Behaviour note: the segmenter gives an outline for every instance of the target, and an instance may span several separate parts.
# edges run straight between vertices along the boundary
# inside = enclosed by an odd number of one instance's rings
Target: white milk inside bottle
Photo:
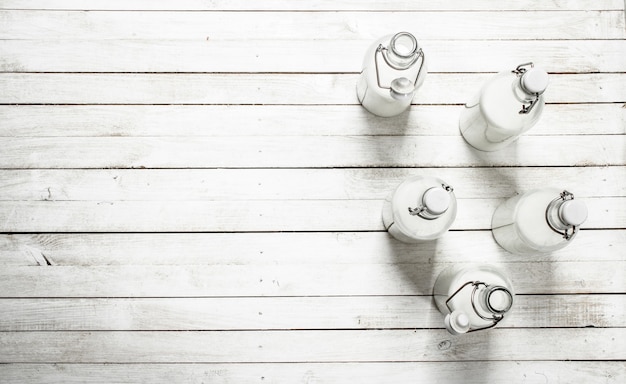
[[[492,233],[498,244],[511,253],[520,254],[546,253],[558,250],[570,244],[579,230],[580,225],[587,219],[588,211],[584,202],[578,199],[574,199],[574,195],[569,192],[554,188],[545,188],[529,191],[511,198],[500,205],[494,213],[492,220]]]
[[[479,93],[463,107],[459,121],[459,127],[462,135],[467,142],[475,148],[484,151],[494,151],[504,148],[537,123],[542,113],[545,103],[543,94],[548,84],[548,76],[546,72],[530,63],[520,65],[514,71],[501,72],[485,83]]]
[[[456,216],[457,204],[452,188],[441,179],[432,177],[414,176],[404,181],[386,198],[383,208],[383,222],[386,230],[396,239],[407,243],[414,243],[436,239],[442,235],[450,228]]]

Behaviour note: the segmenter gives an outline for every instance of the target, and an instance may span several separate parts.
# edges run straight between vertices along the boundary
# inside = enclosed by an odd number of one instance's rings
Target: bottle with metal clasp
[[[385,229],[396,239],[406,243],[417,243],[436,239],[445,233],[451,226],[456,216],[457,208],[456,199],[453,192],[453,188],[440,179],[432,177],[414,176],[401,183],[385,200],[382,216]]]
[[[510,310],[513,304],[514,293],[512,283],[503,271],[491,265],[476,265],[468,266],[456,265],[447,268],[440,273],[436,280],[433,290],[434,299],[437,307],[444,316],[444,325],[451,334],[457,335],[491,328],[498,324]]]
[[[580,226],[587,219],[588,213],[587,207],[584,202],[579,199],[574,199],[574,195],[568,191],[555,188],[543,188],[529,191],[509,199],[497,208],[492,218],[492,233],[498,244],[511,253],[520,254],[546,253],[558,250],[570,244],[579,231]]]
[[[369,112],[382,117],[389,117],[397,115],[406,110],[410,105],[416,90],[422,85],[427,71],[424,53],[418,45],[416,38],[408,32],[401,32],[394,35],[386,36],[376,41],[367,51],[364,60],[362,72],[357,84],[357,96],[359,101]]]
[[[537,67],[532,62],[519,65],[515,70],[502,72],[498,74],[485,83],[478,94],[464,106],[460,116],[459,125],[460,131],[466,142],[475,148],[482,151],[494,151],[504,148],[537,123],[542,113],[545,103],[543,95],[548,85],[548,74],[543,70]]]

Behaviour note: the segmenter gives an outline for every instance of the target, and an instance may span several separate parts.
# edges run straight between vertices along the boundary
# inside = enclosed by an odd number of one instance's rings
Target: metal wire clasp
[[[556,222],[555,223],[554,215],[551,214],[554,209],[559,209],[556,207],[566,201],[574,199],[574,195],[566,190],[564,190],[558,197],[551,201],[546,210],[545,214],[546,220],[550,228],[557,233],[563,236],[565,240],[571,241],[578,232],[580,227],[576,226],[569,226],[564,228],[563,226]],[[571,228],[571,232],[569,231]]]
[[[532,62],[522,64],[518,65],[515,70],[511,72],[515,74],[520,78],[520,85],[523,90],[528,93],[534,96],[529,105],[527,106],[523,104],[521,110],[517,113],[522,114],[528,114],[534,107],[539,100],[540,94],[536,93],[527,92],[522,83],[521,78],[527,70],[526,66],[531,68],[535,66]]]
[[[423,50],[417,46],[417,42],[414,36],[406,32],[400,32],[393,36],[391,40],[393,41],[399,37],[405,35],[410,37],[414,43],[415,48],[413,51],[406,55],[407,58],[412,57],[403,67],[398,65],[388,58],[388,49],[381,44],[377,48],[374,54],[377,83],[378,87],[382,89],[391,89],[391,86],[383,86],[381,83],[379,67],[379,62],[378,55],[382,56],[387,65],[395,70],[400,71],[408,70],[410,68],[422,57],[422,61],[417,74],[412,83],[414,87],[416,86],[420,75],[424,66],[425,58]]]
[[[452,299],[468,285],[472,285],[473,289],[471,295],[471,301],[472,307],[476,315],[482,319],[493,322],[491,324],[484,327],[476,328],[468,330],[468,333],[471,332],[487,329],[494,327],[504,318],[504,314],[510,307],[503,311],[495,311],[490,307],[489,309],[493,312],[493,316],[489,317],[482,315],[476,306],[476,301],[475,297],[480,285],[485,286],[485,289],[499,290],[504,292],[509,295],[511,304],[513,300],[513,297],[510,291],[504,287],[496,286],[491,286],[483,282],[477,281],[469,281],[464,284],[451,295],[446,301],[446,305],[450,313],[454,311],[449,304]]]

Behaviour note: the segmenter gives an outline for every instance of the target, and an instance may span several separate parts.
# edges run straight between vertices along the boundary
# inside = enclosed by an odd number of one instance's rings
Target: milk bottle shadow
[[[384,240],[390,256],[390,260],[394,265],[399,287],[403,287],[401,293],[410,297],[410,302],[417,307],[411,310],[417,310],[419,314],[415,315],[414,321],[410,323],[410,328],[421,329],[443,328],[442,316],[432,301],[432,290],[437,271],[435,261],[437,249],[437,240],[416,244],[408,244],[397,240],[387,233]]]
[[[403,148],[410,145],[404,137],[408,130],[410,114],[410,109],[396,116],[390,117],[380,117],[373,114],[361,107],[361,121],[363,125],[364,136],[362,136],[363,143],[363,151],[368,154],[367,157],[371,163],[366,165],[389,167],[397,167],[406,162],[406,152]]]
[[[517,165],[519,156],[519,144],[517,140],[505,148],[497,151],[490,152],[478,150],[465,142],[468,148],[468,152],[470,157],[470,162],[478,166],[499,167],[508,167]],[[517,187],[516,183],[513,184]]]
[[[386,241],[392,257],[391,259],[397,268],[403,281],[408,283],[406,292],[411,295],[422,296],[431,296],[434,280],[433,273],[434,261],[437,247],[436,240],[415,244],[404,243],[395,239],[391,235],[387,234]],[[423,325],[415,325],[418,327]]]

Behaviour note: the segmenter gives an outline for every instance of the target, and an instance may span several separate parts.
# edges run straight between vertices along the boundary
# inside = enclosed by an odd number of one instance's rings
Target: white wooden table
[[[346,0],[293,1],[1,0],[0,15],[0,383],[542,383],[625,383],[626,377],[626,32],[623,0],[498,1]],[[496,153],[479,153],[465,144],[456,127],[461,106],[492,74],[531,60],[551,72],[543,120],[513,146]],[[591,216],[572,246],[552,254],[521,258],[503,251],[493,240],[489,228],[493,208],[514,193],[546,185],[566,188],[587,202]],[[511,276],[517,292],[514,312],[494,330],[457,337],[448,334],[430,296],[434,279],[444,267],[458,262],[500,264]],[[356,102],[355,85],[365,49],[376,37],[404,30],[414,33],[428,56],[430,71],[408,114],[384,120],[370,115]],[[383,231],[380,213],[384,197],[404,178],[417,174],[438,175],[453,185],[460,204],[453,229],[437,242],[417,246],[398,243]]]

